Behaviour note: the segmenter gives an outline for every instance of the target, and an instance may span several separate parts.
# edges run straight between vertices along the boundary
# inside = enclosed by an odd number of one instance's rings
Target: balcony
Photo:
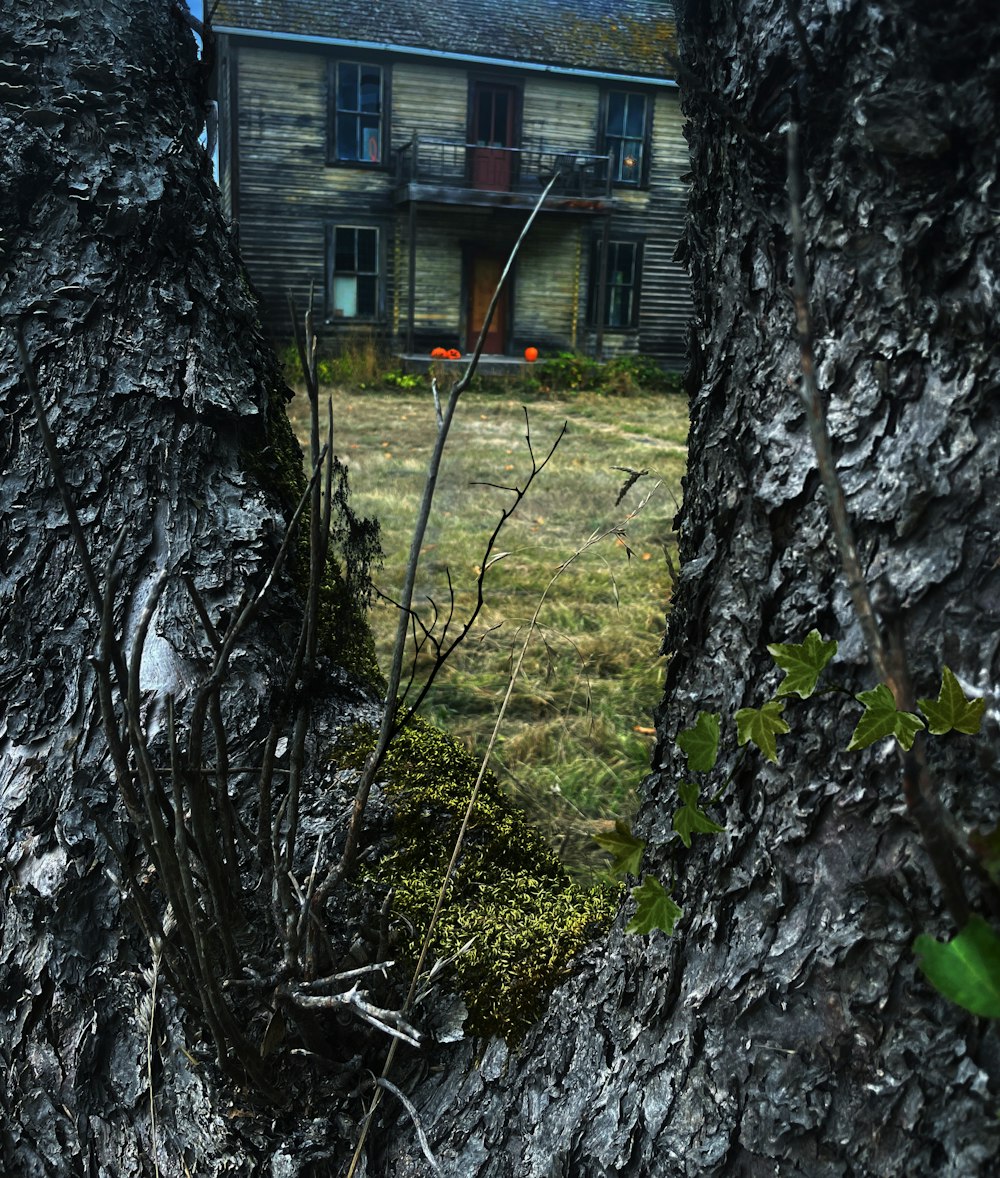
[[[544,146],[513,148],[466,143],[462,141],[415,135],[395,152],[395,199],[398,204],[421,203],[516,209],[532,209],[545,185],[558,173],[557,180],[545,202],[544,211],[586,214],[609,213],[613,206],[611,185],[612,157]]]

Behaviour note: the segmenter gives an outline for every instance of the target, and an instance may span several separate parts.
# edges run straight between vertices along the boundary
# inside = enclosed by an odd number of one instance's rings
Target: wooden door
[[[477,82],[472,95],[471,144],[471,183],[474,188],[493,191],[510,191],[513,169],[514,109],[516,92],[513,87]]]
[[[473,252],[468,255],[467,275],[469,303],[468,307],[466,351],[471,351],[475,346],[491,300],[506,261],[504,255]],[[503,354],[505,350],[509,303],[509,278],[494,313],[485,341],[483,350],[484,354]]]

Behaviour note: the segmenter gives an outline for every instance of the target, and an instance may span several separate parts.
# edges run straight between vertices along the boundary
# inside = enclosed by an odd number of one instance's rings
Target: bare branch
[[[837,470],[815,371],[809,301],[805,238],[801,204],[801,162],[798,124],[792,121],[788,128],[788,181],[793,259],[793,293],[799,342],[802,374],[801,397],[806,413],[812,442],[825,492],[835,539],[854,606],[877,680],[889,683],[895,695],[899,689],[891,677],[868,586],[861,568],[854,536]]]

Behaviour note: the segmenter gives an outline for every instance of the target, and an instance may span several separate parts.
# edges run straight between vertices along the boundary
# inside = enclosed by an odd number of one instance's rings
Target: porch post
[[[407,354],[412,354],[414,350],[415,292],[416,260],[416,203],[411,197],[409,204],[408,226],[409,242],[408,275],[408,303],[406,345]]]
[[[598,288],[596,315],[597,321],[597,330],[595,350],[595,358],[599,361],[603,359],[603,347],[607,290],[607,269],[609,246],[611,217],[609,213],[604,218],[599,256],[599,265]]]

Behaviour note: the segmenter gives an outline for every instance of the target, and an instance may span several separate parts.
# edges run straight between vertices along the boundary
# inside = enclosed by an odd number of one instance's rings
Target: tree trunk
[[[687,243],[696,301],[689,470],[680,527],[682,570],[666,642],[670,660],[655,759],[636,830],[648,843],[644,868],[669,879],[671,819],[685,766],[673,740],[703,709],[721,712],[727,729],[713,789],[738,765],[732,716],[772,696],[778,677],[766,644],[801,641],[813,626],[841,643],[831,676],[855,692],[875,686],[837,556],[798,388],[802,376],[792,300],[785,127],[797,103],[803,128],[804,206],[819,380],[868,584],[888,580],[897,594],[917,694],[936,696],[943,663],[992,699],[982,736],[939,740],[931,752],[933,778],[961,828],[997,824],[997,728],[1000,459],[997,191],[1000,30],[987,5],[766,3],[687,4],[680,31],[694,180]],[[630,904],[516,1053],[497,1043],[468,1052],[422,1088],[418,1107],[445,1175],[855,1175],[996,1173],[997,1029],[944,1002],[919,975],[910,946],[918,930],[953,934],[926,852],[904,808],[897,753],[885,740],[865,754],[844,752],[861,708],[837,693],[788,707],[792,727],[776,767],[751,754],[714,816],[727,827],[721,838],[700,837],[675,859],[675,896],[686,912],[673,938],[624,936]],[[427,1169],[403,1123],[385,1132],[381,1175],[425,1174]]]
[[[282,1123],[249,1116],[254,1092],[217,1083],[212,1051],[185,1025],[168,980],[124,905],[122,893],[164,886],[144,864],[136,833],[121,811],[90,658],[100,647],[99,615],[55,479],[59,466],[75,506],[100,594],[107,586],[109,554],[122,531],[114,621],[129,646],[158,573],[169,574],[142,657],[141,688],[162,705],[144,716],[150,739],[164,739],[163,697],[189,704],[212,650],[181,574],[188,576],[220,631],[243,591],[269,569],[286,528],[289,488],[302,483],[301,456],[280,409],[286,388],[257,323],[257,304],[221,214],[199,133],[205,91],[192,35],[168,1],[104,0],[69,9],[56,2],[6,6],[0,25],[0,142],[2,262],[0,356],[0,449],[5,463],[0,522],[2,673],[0,788],[2,1061],[0,1170],[9,1176],[139,1174],[214,1176],[271,1172],[292,1175],[309,1152],[311,1114]],[[297,599],[285,578],[231,659],[239,685],[221,696],[233,765],[256,755],[274,703],[274,683],[296,638]],[[366,705],[362,691],[334,674],[338,721],[350,723]],[[61,459],[47,457],[29,393],[36,386]],[[29,361],[19,359],[19,332]]]

